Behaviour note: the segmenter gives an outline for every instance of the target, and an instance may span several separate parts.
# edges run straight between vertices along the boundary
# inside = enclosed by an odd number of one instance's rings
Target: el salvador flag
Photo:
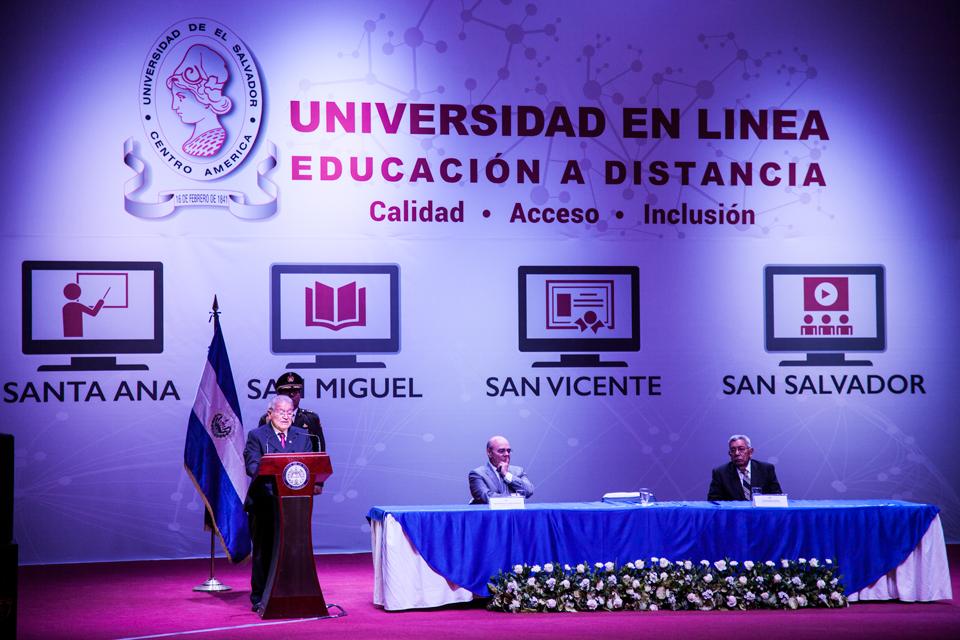
[[[222,543],[230,560],[237,563],[250,554],[251,544],[247,520],[243,505],[249,483],[245,470],[243,455],[245,437],[237,394],[214,300],[214,335],[208,351],[208,356],[188,425],[184,454],[185,468],[201,495],[214,528]]]

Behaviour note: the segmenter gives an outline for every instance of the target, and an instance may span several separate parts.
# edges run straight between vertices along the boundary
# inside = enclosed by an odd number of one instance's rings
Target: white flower
[[[521,574],[523,571],[524,566],[520,564],[516,564],[513,568],[514,573]]]
[[[808,603],[807,598],[802,595],[798,595],[797,598],[798,605],[801,607],[806,607]]]
[[[748,570],[752,570],[753,569],[755,565],[753,561],[748,560],[744,562],[744,568]]]
[[[595,599],[591,598],[589,599],[588,599],[586,603],[588,608],[592,610],[596,609],[598,605],[597,601]]]
[[[586,589],[589,588],[589,583],[588,579],[584,578],[580,581],[579,585],[582,589]]]
[[[634,579],[631,585],[634,589],[639,588],[640,586],[640,581],[635,579]]]
[[[745,600],[752,602],[756,600],[756,595],[752,592],[748,591],[744,596]]]
[[[626,565],[627,568],[632,570],[635,569],[635,565],[631,562],[628,562]]]
[[[608,584],[613,585],[617,584],[617,580],[615,576],[608,576],[607,580]]]
[[[806,559],[801,557],[798,561],[801,564],[806,564]]]
[[[548,588],[552,589],[555,587],[556,583],[556,579],[552,577],[547,579],[546,584]]]
[[[802,582],[800,578],[796,576],[792,578],[790,582],[795,585],[797,586],[801,586]]]
[[[831,592],[830,597],[831,600],[839,601],[841,598],[840,594],[838,592],[834,591],[835,592]]]
[[[649,609],[651,611],[656,611],[658,610],[658,606],[655,604],[650,604]]]
[[[666,596],[666,591],[664,587],[658,587],[655,594],[657,598],[661,600],[665,598]]]
[[[510,602],[509,607],[510,610],[516,610],[520,608],[520,601],[517,599],[515,599]]]
[[[578,564],[576,568],[577,573],[581,573],[580,574],[584,573],[586,568],[583,564]]]
[[[645,561],[643,560],[637,560],[635,564],[636,568],[639,569],[643,569],[645,566]]]
[[[621,608],[623,603],[621,598],[617,595],[616,594],[612,602],[614,608]]]
[[[604,567],[603,563],[597,562],[595,564],[595,568],[600,569]]]
[[[596,585],[596,589],[599,591],[603,589],[603,584],[602,580],[600,581],[598,581]]]
[[[727,597],[726,602],[727,607],[732,608],[736,607],[737,605],[737,599],[733,596],[732,595]]]
[[[571,568],[569,564],[564,564],[564,570],[568,572],[571,571]]]
[[[728,576],[725,578],[725,582],[730,585],[732,585],[734,582],[734,577],[732,576]]]
[[[714,567],[719,571],[723,571],[727,568],[727,564],[724,560],[720,560],[713,563]]]
[[[798,602],[796,598],[792,597],[788,598],[787,603],[790,609],[797,609],[798,607]]]
[[[764,562],[765,566],[769,567],[773,567],[774,565],[775,564],[771,561],[769,560]]]
[[[708,574],[704,575],[703,580],[704,582],[708,583],[712,582],[713,578],[712,574]]]
[[[782,580],[782,578],[780,574],[778,573],[773,576],[773,579],[774,583],[780,583]]]
[[[533,586],[537,583],[536,582],[535,578],[531,577],[527,579],[526,584],[529,586]]]
[[[746,585],[748,581],[746,577],[747,576],[741,576],[738,578],[738,582],[742,585]]]
[[[826,584],[822,579],[818,580],[817,579],[816,585],[818,589],[822,589],[825,588]]]
[[[833,563],[832,559],[826,559],[825,562],[828,565],[832,565]]]
[[[606,562],[604,565],[605,570],[608,572],[613,572],[615,567],[614,563],[612,562]]]
[[[571,584],[569,580],[565,579],[561,582],[561,586],[565,589],[569,589]]]
[[[712,599],[714,595],[714,593],[711,589],[707,589],[702,594],[704,599]]]
[[[666,567],[670,566],[670,562],[665,558],[660,558],[659,562],[659,566],[662,568],[666,568]]]
[[[770,599],[770,593],[765,591],[760,594],[761,599],[766,600]]]
[[[781,562],[781,566],[784,568],[788,568],[789,566],[789,561],[786,559],[782,559]]]
[[[544,572],[552,573],[554,570],[554,565],[551,563],[546,563],[543,567]]]
[[[739,565],[739,562],[735,560],[731,560],[729,564],[730,566],[734,567]]]
[[[518,587],[518,584],[514,581],[512,580],[508,582],[507,587],[507,591],[510,592],[516,591]]]
[[[810,566],[815,568],[820,566],[818,561],[817,558],[811,558],[809,562]]]
[[[817,596],[820,601],[825,603],[827,602],[827,598],[826,594],[821,593]]]
[[[551,609],[556,607],[556,600],[552,599],[548,599],[545,604],[546,604],[547,608],[551,608]]]
[[[538,565],[533,565],[533,566],[531,569],[531,573],[538,573],[541,571],[541,567]]]
[[[683,562],[683,565],[684,569],[688,571],[692,569],[692,565],[693,566],[691,561],[688,560]]]
[[[709,561],[704,559],[705,560],[701,560],[700,563],[703,566],[708,567],[710,566],[710,562]]]
[[[696,594],[692,593],[688,593],[686,598],[688,602],[695,603],[699,602],[699,600],[696,595]]]
[[[659,559],[658,557],[654,556],[655,557],[651,557],[651,562],[655,564],[658,563]]]
[[[660,580],[666,580],[667,578],[668,577],[666,572],[661,572],[659,575]]]

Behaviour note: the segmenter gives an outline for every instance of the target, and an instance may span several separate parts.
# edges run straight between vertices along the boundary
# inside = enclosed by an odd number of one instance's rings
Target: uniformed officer
[[[317,437],[313,438],[315,451],[326,452],[325,440],[321,423],[317,414],[299,406],[304,393],[304,380],[297,372],[287,371],[276,379],[276,390],[278,395],[283,395],[291,398],[295,412],[293,426],[304,428]],[[269,417],[266,413],[260,418],[259,425],[264,425]]]

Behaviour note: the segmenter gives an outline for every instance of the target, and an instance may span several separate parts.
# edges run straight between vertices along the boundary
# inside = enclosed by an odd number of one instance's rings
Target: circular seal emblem
[[[178,174],[196,180],[206,181],[224,177],[239,167],[251,153],[260,128],[263,109],[263,90],[259,71],[250,50],[230,29],[216,21],[203,18],[195,18],[176,23],[164,31],[154,43],[144,63],[140,78],[140,113],[147,140],[167,166]]]
[[[285,484],[289,489],[297,490],[302,488],[306,485],[309,478],[309,473],[307,468],[303,463],[297,462],[291,462],[285,467],[282,476]]]
[[[221,413],[216,413],[211,420],[210,429],[214,437],[219,438],[223,438],[229,436],[233,431],[233,422],[231,418]]]

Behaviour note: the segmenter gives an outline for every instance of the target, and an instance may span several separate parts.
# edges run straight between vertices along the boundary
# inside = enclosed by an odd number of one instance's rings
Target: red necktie
[[[285,448],[286,444],[286,437],[284,433],[280,432],[279,435],[281,446],[281,448]]]

